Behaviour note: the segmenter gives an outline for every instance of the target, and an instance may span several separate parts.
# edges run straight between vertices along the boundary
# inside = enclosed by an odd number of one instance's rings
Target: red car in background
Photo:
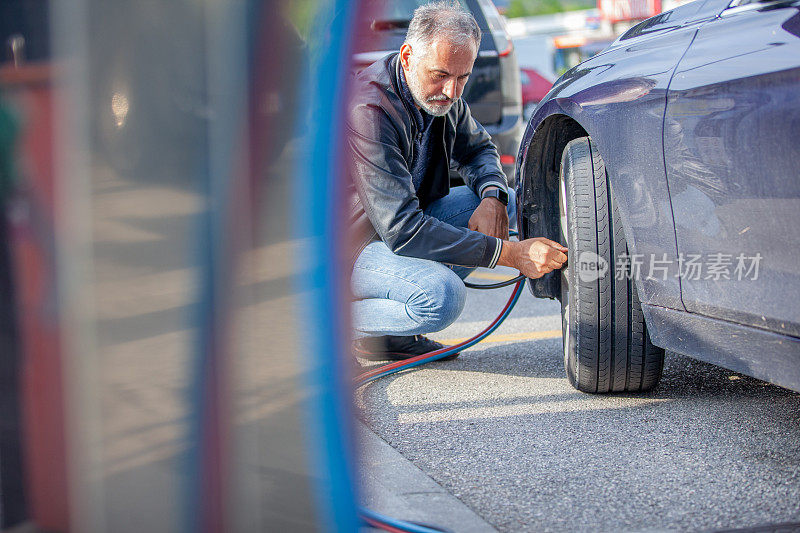
[[[545,96],[552,86],[553,82],[547,79],[534,69],[528,68],[520,68],[520,77],[522,89],[522,94],[523,116],[527,122],[536,106]]]

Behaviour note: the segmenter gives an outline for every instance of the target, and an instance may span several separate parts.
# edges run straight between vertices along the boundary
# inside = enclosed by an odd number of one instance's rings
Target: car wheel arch
[[[577,138],[589,136],[585,128],[572,117],[562,114],[555,114],[548,117],[538,125],[529,143],[523,150],[524,158],[517,190],[519,206],[521,238],[534,237],[544,237],[554,240],[559,239],[558,211],[558,182],[562,153],[569,142]],[[556,299],[560,293],[560,279],[555,273],[549,273],[539,279],[532,281],[530,287],[535,297]]]

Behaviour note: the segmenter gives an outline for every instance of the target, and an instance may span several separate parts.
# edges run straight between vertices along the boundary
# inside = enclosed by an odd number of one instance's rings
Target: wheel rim
[[[567,209],[566,186],[564,177],[562,172],[559,178],[559,204],[560,226],[562,237],[564,240],[564,245],[568,246],[568,218]]]
[[[568,353],[570,334],[569,283],[568,269],[570,268],[569,260],[567,266],[561,269],[560,275],[561,287],[562,319],[563,343],[562,341],[563,352],[566,358]],[[566,191],[566,186],[563,171],[559,178],[559,212],[561,236],[563,240],[563,245],[569,246],[568,237],[569,233]]]

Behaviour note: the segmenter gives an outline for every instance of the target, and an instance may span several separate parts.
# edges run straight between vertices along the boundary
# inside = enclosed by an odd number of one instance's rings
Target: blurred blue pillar
[[[305,354],[309,359],[309,383],[311,394],[308,404],[313,463],[321,476],[315,491],[321,518],[326,531],[355,531],[358,527],[355,505],[356,496],[353,461],[354,449],[352,403],[352,357],[349,351],[349,295],[343,258],[347,255],[347,224],[345,190],[347,183],[345,153],[345,129],[347,86],[351,61],[351,38],[358,2],[335,0],[318,17],[314,33],[319,41],[312,48],[311,76],[306,86],[312,103],[307,158],[295,183],[294,202],[296,227],[307,241],[297,260],[298,265],[308,265],[307,273],[296,281],[308,289],[305,307],[309,336],[306,340]]]

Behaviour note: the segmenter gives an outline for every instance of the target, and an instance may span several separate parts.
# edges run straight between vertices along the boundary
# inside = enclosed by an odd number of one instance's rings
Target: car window
[[[751,12],[755,13],[762,12],[766,12],[777,9],[781,9],[789,7],[796,7],[800,6],[800,0],[733,0],[726,9],[720,16],[723,17],[734,16],[743,12]]]
[[[734,0],[729,5],[727,9],[740,8],[744,6],[752,7],[756,9],[761,6],[767,9],[775,7],[790,6],[796,6],[800,4],[797,0]]]
[[[619,40],[622,41],[659,30],[663,30],[665,26],[669,21],[673,14],[673,11],[668,11],[650,18],[634,26],[621,36]]]
[[[425,0],[366,0],[362,5],[362,9],[369,14],[376,20],[399,21],[410,21],[416,8],[428,2]],[[468,11],[468,7],[464,1],[460,0],[459,3]]]
[[[430,0],[364,0],[358,13],[357,35],[355,39],[357,53],[377,51],[384,53],[398,50],[402,44],[411,19],[416,8],[426,3]],[[483,33],[479,51],[491,51],[496,49],[493,33],[489,31],[485,18],[476,0],[457,0],[464,10],[472,13]],[[368,63],[374,61],[376,57],[370,57]]]

